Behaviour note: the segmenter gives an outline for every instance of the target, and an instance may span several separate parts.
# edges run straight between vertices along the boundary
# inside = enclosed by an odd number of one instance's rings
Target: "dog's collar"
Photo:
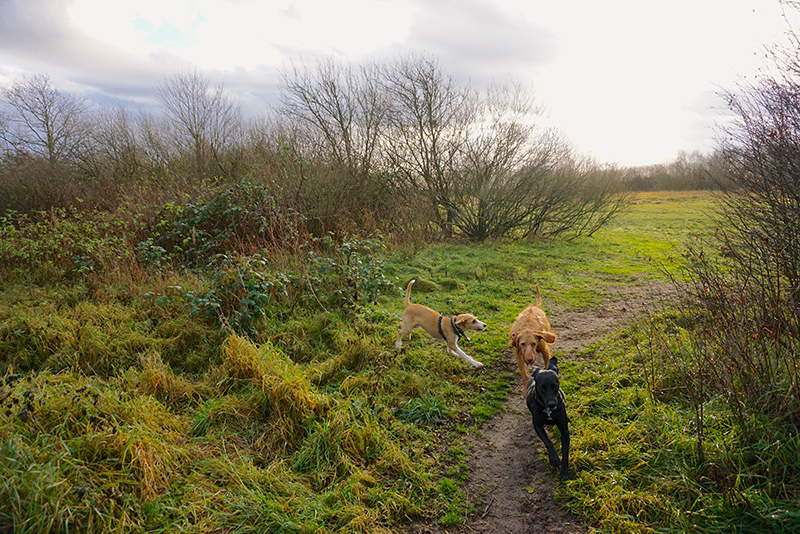
[[[464,337],[467,341],[471,341],[459,327],[455,324],[455,320],[453,316],[448,316],[444,314],[440,314],[438,321],[438,331],[440,335],[443,339],[446,339],[442,329],[442,321],[443,317],[449,317],[453,331],[456,335],[458,339]]]
[[[552,416],[553,410],[546,406],[537,389],[534,381],[531,386],[534,391],[533,399],[537,406],[546,416],[548,420],[552,421]],[[558,408],[564,401],[564,396],[563,391],[559,390],[558,397],[559,402],[555,409],[558,410]]]

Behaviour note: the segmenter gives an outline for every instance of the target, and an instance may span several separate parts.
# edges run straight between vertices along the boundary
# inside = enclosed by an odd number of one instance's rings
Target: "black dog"
[[[546,447],[550,462],[556,468],[560,467],[560,479],[565,480],[569,478],[568,467],[570,438],[564,393],[560,388],[557,358],[553,357],[549,360],[547,369],[535,368],[527,385],[526,400],[527,405],[532,415],[534,429]],[[554,425],[558,427],[561,436],[562,460],[560,461],[552,443],[545,430],[544,425]]]

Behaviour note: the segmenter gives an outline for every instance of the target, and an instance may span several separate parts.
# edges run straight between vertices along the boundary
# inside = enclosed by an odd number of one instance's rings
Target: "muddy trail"
[[[590,530],[579,517],[571,513],[552,497],[559,481],[557,473],[546,460],[544,447],[534,432],[529,412],[523,398],[521,382],[511,352],[507,351],[502,359],[487,370],[508,375],[515,383],[502,413],[484,423],[480,435],[470,439],[466,450],[472,451],[470,479],[466,486],[467,500],[474,510],[464,525],[446,528],[434,524],[414,524],[407,529],[407,534],[447,533],[451,534],[502,533],[525,534],[544,533],[583,534]],[[544,299],[550,322],[559,337],[553,347],[554,355],[565,362],[598,341],[606,335],[658,307],[676,291],[671,284],[648,284],[615,291],[600,306],[575,311],[555,308]],[[559,440],[553,439],[556,449],[560,450]],[[569,391],[565,391],[567,398],[567,407],[569,412]]]

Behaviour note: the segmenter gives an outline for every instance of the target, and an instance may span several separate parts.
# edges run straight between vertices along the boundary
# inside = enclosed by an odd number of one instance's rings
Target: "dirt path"
[[[481,435],[471,440],[474,451],[471,463],[472,470],[470,480],[466,486],[467,498],[475,511],[468,519],[467,523],[454,528],[444,529],[435,525],[415,524],[408,530],[409,534],[422,534],[446,532],[451,534],[496,533],[529,534],[542,533],[584,534],[589,530],[579,518],[565,509],[552,497],[559,478],[543,458],[544,448],[533,429],[530,414],[524,401],[516,367],[510,352],[490,371],[506,373],[515,380],[514,386],[519,390],[519,394],[512,394],[506,403],[506,410],[483,425]],[[668,283],[635,287],[629,287],[613,294],[600,306],[591,309],[572,311],[554,308],[545,301],[552,325],[559,337],[553,348],[555,355],[564,361],[590,346],[611,331],[622,326],[657,306],[663,299],[674,293],[674,288]]]

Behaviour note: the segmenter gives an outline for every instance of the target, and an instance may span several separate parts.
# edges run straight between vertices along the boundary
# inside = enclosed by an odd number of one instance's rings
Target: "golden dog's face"
[[[510,343],[511,347],[516,349],[517,353],[523,357],[527,364],[532,364],[535,358],[537,349],[540,343],[551,343],[555,341],[555,335],[549,332],[538,331],[531,329],[525,329],[513,335]]]
[[[465,330],[483,331],[486,327],[486,324],[480,321],[474,316],[471,314],[461,314],[456,316],[455,323],[460,329]]]
[[[519,354],[524,357],[527,364],[532,364],[535,358],[536,350],[538,344],[542,337],[535,334],[535,332],[531,330],[525,330],[515,335],[513,342]]]

